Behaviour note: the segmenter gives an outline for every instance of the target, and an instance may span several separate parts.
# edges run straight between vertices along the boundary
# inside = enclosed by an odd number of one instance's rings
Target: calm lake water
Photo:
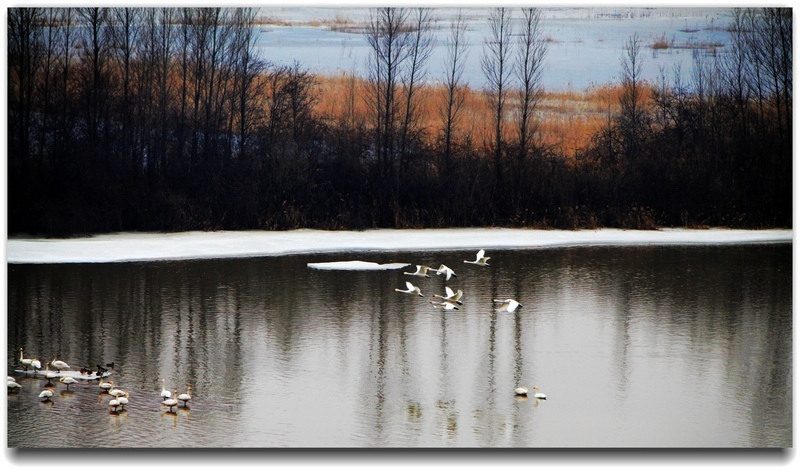
[[[265,258],[110,264],[8,265],[8,375],[18,368],[19,347],[24,346],[27,357],[65,360],[75,369],[114,362],[113,381],[131,394],[127,410],[112,414],[96,382],[67,387],[57,382],[52,403],[38,401],[46,379],[18,378],[23,388],[8,395],[8,447],[792,447],[792,244],[773,245],[585,247],[492,251],[489,269],[462,264],[474,251],[315,255]],[[405,276],[399,271],[327,271],[307,268],[307,262],[354,260],[438,265],[445,262],[459,274],[446,284],[465,293],[459,310],[446,312],[429,305],[433,293],[444,293],[444,277],[427,279]],[[181,393],[191,384],[193,397],[188,407],[168,413],[159,397],[162,377]],[[494,312],[492,298],[514,297],[524,305],[513,314]],[[515,386],[539,386],[547,401],[514,397]],[[425,298],[394,292],[408,280],[420,285]]]

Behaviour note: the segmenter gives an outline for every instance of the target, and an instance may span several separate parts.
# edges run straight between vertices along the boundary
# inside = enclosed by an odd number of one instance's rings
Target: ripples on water
[[[8,395],[8,446],[13,447],[299,447],[374,446],[672,447],[787,446],[792,445],[792,322],[791,245],[742,246],[596,247],[491,251],[491,268],[472,267],[461,262],[475,257],[473,251],[375,254],[309,255],[274,258],[86,265],[9,265],[8,373],[12,375],[23,345],[27,356],[64,359],[75,368],[115,361],[113,380],[132,396],[126,411],[113,415],[95,383],[76,385],[68,394],[59,382],[52,404],[37,401],[45,380],[21,378],[22,391]],[[459,275],[445,284],[465,292],[460,311],[444,312],[427,303],[434,293],[443,293],[444,278],[421,279],[402,275],[402,271],[327,271],[308,269],[307,263],[341,259],[450,265]],[[169,414],[160,405],[161,378],[181,393],[193,385],[190,407]],[[493,313],[494,297],[514,297],[525,305],[513,315]],[[549,397],[545,402],[513,397],[514,387],[538,385]],[[407,280],[420,284],[425,298],[394,292]]]

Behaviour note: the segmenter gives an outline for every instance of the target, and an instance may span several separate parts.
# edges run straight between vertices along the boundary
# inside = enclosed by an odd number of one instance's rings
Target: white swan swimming
[[[101,378],[99,383],[98,386],[99,388],[106,391],[107,392],[113,388],[114,384],[113,380],[107,381],[109,382],[104,382],[103,378]]]
[[[180,402],[175,398],[169,398],[167,399],[162,401],[161,404],[168,407],[168,411],[172,411],[173,407],[175,407]],[[177,394],[177,389],[173,389],[173,394]]]
[[[50,363],[53,367],[57,369],[57,372],[61,372],[59,371],[64,370],[70,369],[70,366],[65,362],[64,361],[53,358],[53,359]]]
[[[14,380],[13,381],[13,377],[9,377],[7,381],[7,388],[10,392],[12,390],[21,388],[21,385]]]
[[[404,272],[404,275],[417,276],[428,278],[432,278],[431,277],[427,275],[427,272],[434,269],[430,267],[422,265],[416,265],[416,271],[412,273],[408,272]]]
[[[71,384],[75,384],[79,382],[71,376],[64,376],[59,379],[59,381],[67,385],[67,391],[69,391],[69,387]]]
[[[114,397],[118,397],[127,393],[123,390],[119,388],[113,388],[109,390],[108,389],[108,393]]]
[[[478,251],[475,261],[470,261],[464,260],[464,263],[477,265],[487,267],[491,266],[486,262],[491,258],[484,256],[486,250],[482,249]]]
[[[506,311],[510,313],[514,312],[517,307],[524,307],[519,302],[513,299],[494,299],[493,302],[499,302],[504,303],[496,309],[499,312]]]
[[[463,302],[460,300],[463,295],[463,290],[458,290],[457,292],[453,292],[451,288],[446,286],[445,289],[446,294],[445,296],[434,294],[433,298],[434,297],[442,298],[446,302],[450,302],[448,303],[463,305]]]
[[[431,304],[435,307],[442,309],[446,311],[453,310],[458,310],[459,308],[454,304],[450,302],[440,302],[430,301]]]
[[[27,371],[28,366],[31,366],[34,359],[30,358],[24,358],[23,353],[23,349],[21,346],[19,350],[20,352],[20,357],[19,361],[23,368]]]
[[[439,275],[445,274],[445,280],[448,281],[453,277],[457,277],[457,274],[450,268],[443,264],[441,264],[439,268],[436,270],[436,274]]]
[[[534,392],[535,392],[533,396],[538,399],[546,399],[546,395],[542,393],[539,392],[539,387],[535,386],[533,388]]]
[[[39,398],[44,398],[44,401],[49,401],[50,398],[54,396],[54,391],[51,389],[45,389],[39,394]]]
[[[181,394],[177,396],[177,399],[182,402],[183,402],[185,408],[187,404],[191,399],[191,391],[192,387],[188,385],[187,389],[187,393]]]
[[[165,380],[166,379],[162,378],[162,390],[160,395],[161,395],[163,400],[165,400],[171,397],[172,393],[168,390],[166,390],[165,384]]]
[[[421,292],[420,288],[407,281],[406,283],[407,289],[408,290],[404,290],[395,288],[395,291],[410,294],[416,293],[417,294],[421,297],[425,297],[424,296]]]
[[[110,400],[108,404],[112,409],[113,412],[117,412],[119,406],[121,405],[118,399],[116,398],[111,400]]]
[[[124,405],[125,405],[129,403],[129,393],[127,392],[126,391],[123,397],[122,395],[117,397],[117,400],[122,409],[124,409]]]

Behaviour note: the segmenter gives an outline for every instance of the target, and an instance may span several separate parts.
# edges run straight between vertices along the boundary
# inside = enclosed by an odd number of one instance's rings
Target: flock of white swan
[[[434,299],[439,297],[440,301],[429,301],[435,307],[446,311],[459,310],[458,306],[463,304],[462,298],[464,294],[462,290],[453,291],[449,286],[445,286],[445,295],[433,294]],[[414,272],[404,271],[403,275],[426,278],[432,278],[427,272],[435,272],[437,276],[445,275],[445,282],[458,275],[444,263],[437,268],[418,264]],[[500,305],[494,309],[498,312],[512,313],[524,305],[512,298],[494,299],[492,300]],[[463,263],[484,267],[490,267],[488,260],[492,258],[485,255],[485,249],[480,249],[477,253],[475,260],[464,260]],[[406,289],[396,288],[395,291],[411,295],[415,294],[420,297],[424,297],[420,287],[406,280]],[[527,397],[529,392],[527,387],[519,387],[514,390],[516,396]],[[539,392],[539,388],[534,386],[532,396],[537,399],[546,399],[545,395]]]
[[[56,393],[55,386],[52,381],[56,380],[66,386],[66,390],[70,392],[70,386],[83,382],[87,384],[91,381],[99,379],[98,387],[101,392],[113,398],[107,403],[110,410],[113,414],[123,410],[130,401],[130,393],[117,387],[112,379],[107,381],[104,378],[110,375],[108,369],[98,364],[96,373],[84,367],[77,371],[71,371],[70,365],[63,361],[55,358],[45,363],[45,370],[41,370],[41,361],[37,358],[24,358],[24,348],[19,348],[20,354],[19,362],[24,370],[18,371],[28,376],[31,368],[35,379],[40,375],[46,379],[45,389],[39,393],[38,398],[43,402],[51,402]],[[192,387],[188,384],[186,393],[178,394],[177,388],[171,392],[166,389],[166,379],[162,379],[161,404],[168,412],[172,412],[175,407],[182,403],[184,407],[188,408],[188,404],[192,397],[191,393]],[[9,392],[21,389],[21,385],[13,376],[7,376],[7,387]],[[113,368],[114,364],[105,364]],[[50,370],[51,366],[56,370]]]

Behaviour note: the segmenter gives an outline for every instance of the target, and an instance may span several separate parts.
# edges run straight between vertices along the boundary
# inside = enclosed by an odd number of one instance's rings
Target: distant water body
[[[659,80],[663,71],[670,82],[678,75],[686,85],[691,83],[693,65],[697,60],[712,61],[714,55],[724,54],[730,37],[725,28],[730,20],[730,9],[718,8],[543,8],[542,26],[548,49],[542,76],[543,86],[549,91],[580,91],[591,86],[620,82],[621,61],[627,40],[636,33],[642,41],[642,75],[645,80],[655,82]],[[365,35],[357,30],[333,31],[324,23],[335,21],[357,26],[365,24],[369,10],[360,8],[263,8],[262,13],[268,17],[289,22],[291,26],[267,25],[261,28],[256,46],[266,60],[290,66],[296,62],[313,72],[331,74],[353,72],[362,76],[366,75],[369,50]],[[468,23],[467,40],[469,45],[463,80],[475,88],[483,88],[485,81],[480,64],[484,41],[489,35],[489,10],[485,8],[462,9]],[[449,25],[457,10],[453,8],[436,8],[434,25],[435,47],[428,63],[427,83],[442,82]],[[658,41],[665,41],[675,46],[667,49],[650,48]],[[519,9],[513,9],[516,21],[514,27],[519,31]]]

